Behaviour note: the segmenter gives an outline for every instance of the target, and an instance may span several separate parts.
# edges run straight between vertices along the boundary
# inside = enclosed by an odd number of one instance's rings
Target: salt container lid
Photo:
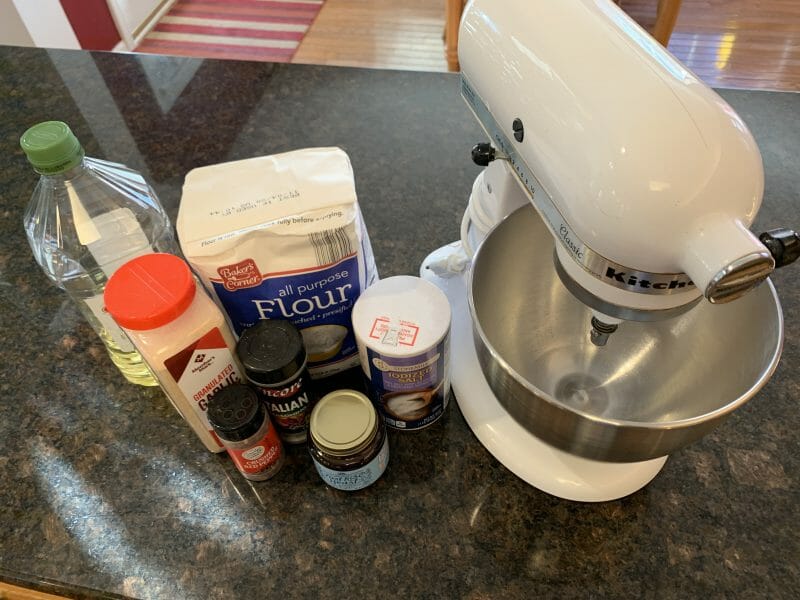
[[[429,349],[442,340],[450,330],[451,310],[446,295],[432,283],[413,276],[394,276],[379,281],[365,290],[357,300],[352,312],[353,327],[359,343],[389,356],[412,356]]]

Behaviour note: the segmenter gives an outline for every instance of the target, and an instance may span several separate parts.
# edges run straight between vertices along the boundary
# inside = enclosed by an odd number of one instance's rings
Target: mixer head
[[[459,40],[463,97],[488,134],[492,144],[475,152],[481,163],[498,158],[528,196],[556,240],[555,267],[560,279],[575,297],[593,310],[591,340],[603,346],[621,321],[661,321],[684,313],[704,299],[716,305],[737,299],[764,281],[776,265],[771,251],[748,230],[760,207],[763,191],[763,170],[759,150],[746,125],[726,102],[690,72],[614,5],[590,0],[473,0],[466,8]],[[581,40],[582,46],[565,52],[566,37]]]

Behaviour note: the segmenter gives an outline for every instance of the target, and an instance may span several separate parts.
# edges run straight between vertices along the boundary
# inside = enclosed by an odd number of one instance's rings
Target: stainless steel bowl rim
[[[473,256],[468,275],[467,282],[469,311],[473,327],[494,359],[508,373],[521,385],[537,397],[560,410],[564,410],[589,421],[614,427],[627,427],[644,428],[652,430],[671,430],[689,427],[708,421],[715,417],[720,417],[732,412],[747,402],[764,387],[776,370],[782,352],[784,340],[784,319],[780,301],[772,281],[768,277],[764,283],[769,286],[772,297],[776,304],[778,323],[778,343],[770,359],[768,367],[746,392],[731,402],[715,410],[702,415],[676,421],[648,422],[603,418],[573,408],[558,402],[519,374],[494,348],[477,320],[473,294],[473,265],[480,255],[483,245],[482,243]],[[500,225],[498,224],[490,231],[489,235]]]

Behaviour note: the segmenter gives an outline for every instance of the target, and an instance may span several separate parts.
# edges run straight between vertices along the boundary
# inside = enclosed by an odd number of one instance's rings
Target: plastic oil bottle
[[[127,336],[104,310],[103,293],[107,281],[117,268],[134,257],[153,252],[178,253],[170,221],[154,192],[139,173],[122,165],[86,157],[80,143],[64,122],[48,121],[33,126],[23,134],[19,144],[40,177],[24,216],[24,224],[29,242],[36,260],[50,280],[69,294],[105,345],[112,360],[129,382],[152,387],[158,383]]]

